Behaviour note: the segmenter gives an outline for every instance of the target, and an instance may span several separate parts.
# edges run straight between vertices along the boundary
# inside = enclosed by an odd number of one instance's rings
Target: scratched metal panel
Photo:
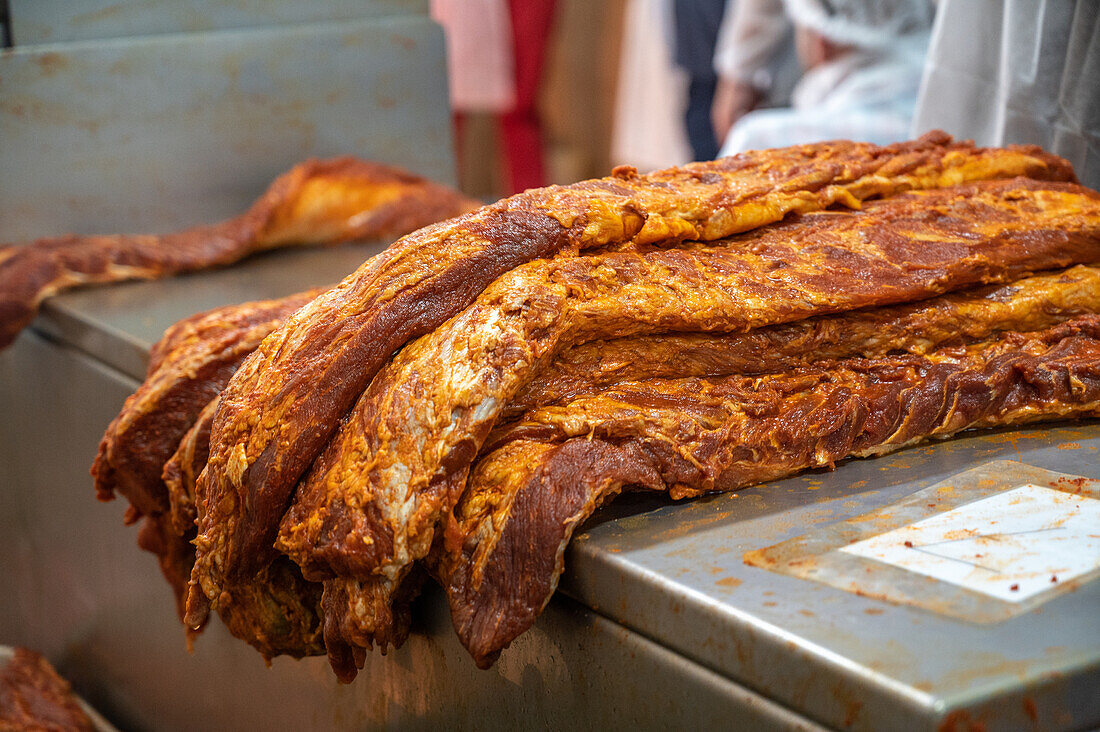
[[[384,657],[374,653],[354,684],[339,685],[323,659],[276,659],[269,670],[260,655],[214,621],[189,655],[169,590],[152,557],[135,546],[135,528],[122,526],[123,502],[97,503],[87,471],[103,429],[137,383],[68,347],[27,333],[0,357],[0,588],[0,644],[29,646],[43,652],[73,684],[76,691],[121,729],[147,730],[522,729],[659,729],[806,730],[819,728],[797,714],[563,597],[553,600],[536,626],[504,653],[491,671],[479,671],[455,637],[442,592],[431,590],[416,603],[413,634],[404,647]]]
[[[745,565],[742,554],[800,536],[818,527],[888,506],[920,490],[986,461],[1008,459],[1064,473],[1100,478],[1100,424],[1093,422],[1003,430],[905,450],[891,456],[845,462],[832,472],[819,471],[726,495],[672,505],[653,499],[629,498],[620,501],[571,544],[562,589],[588,606],[827,725],[849,729],[935,729],[972,723],[990,729],[1082,729],[1100,725],[1100,582],[1084,583],[1032,610],[1001,623],[977,624]]]
[[[9,0],[14,43],[22,45],[157,34],[193,32],[355,18],[427,11],[428,0],[323,0],[316,3],[298,0],[121,0]]]
[[[275,176],[307,157],[349,154],[400,165],[444,183],[453,182],[453,160],[441,30],[426,17],[397,16],[354,21],[15,48],[0,55],[0,241],[17,241],[62,233],[161,232],[231,216],[245,209]]]

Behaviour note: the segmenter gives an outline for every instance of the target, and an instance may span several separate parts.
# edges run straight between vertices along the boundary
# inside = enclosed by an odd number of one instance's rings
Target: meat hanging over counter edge
[[[298,488],[294,504],[285,515],[276,547],[297,561],[309,579],[374,577],[370,592],[397,592],[405,572],[430,549],[440,522],[449,515],[465,485],[469,467],[504,405],[561,348],[579,340],[672,330],[738,331],[851,308],[923,298],[951,289],[1017,277],[1026,271],[1100,259],[1100,195],[1045,205],[1024,227],[1016,206],[1026,207],[1062,186],[1009,180],[893,197],[866,207],[864,212],[810,214],[813,224],[795,221],[729,241],[725,246],[601,254],[590,257],[533,262],[502,276],[463,313],[401,351],[377,376]],[[947,206],[946,214],[914,228],[930,200]],[[1082,200],[1091,200],[1092,225],[1072,233]],[[232,581],[203,588],[207,597],[232,596]],[[981,224],[963,223],[967,212],[982,211]],[[361,626],[379,634],[375,619],[363,616]],[[837,270],[862,273],[858,280],[845,282]],[[204,549],[200,508],[199,558]],[[192,579],[206,581],[198,564]],[[353,601],[357,613],[372,605]]]
[[[557,584],[566,545],[578,524],[621,490],[654,490],[677,498],[734,488],[971,429],[1043,419],[1096,417],[1100,404],[1100,268],[1100,218],[1100,195],[1074,184],[1068,164],[1035,148],[979,149],[939,134],[889,147],[839,142],[760,152],[641,176],[624,169],[611,178],[532,191],[412,233],[325,293],[230,308],[184,321],[157,346],[145,384],[125,405],[105,436],[95,470],[100,497],[122,493],[132,502],[131,521],[145,513],[142,545],[157,554],[189,628],[200,628],[214,608],[232,632],[269,656],[327,653],[339,679],[351,680],[371,647],[398,646],[408,634],[411,601],[428,575],[444,586],[459,637],[482,667],[535,621]]]
[[[502,440],[538,440],[541,427],[536,423],[515,422],[515,415],[539,406],[548,406],[627,381],[650,377],[701,376],[784,371],[822,359],[858,356],[873,358],[898,350],[921,354],[940,346],[966,344],[1012,328],[1038,329],[1072,316],[1100,310],[1100,270],[1081,266],[1059,273],[1029,277],[1004,286],[984,288],[910,304],[820,317],[731,335],[691,333],[591,341],[565,351],[535,378],[505,412],[512,415],[489,436],[484,452],[493,452]],[[204,466],[215,399],[205,408],[164,468],[174,537],[166,534],[162,517],[146,520],[141,546],[159,555],[164,574],[179,596],[183,592],[194,561],[194,549],[190,542],[195,536],[194,477]],[[326,595],[325,610],[329,651],[349,644],[346,639],[385,645],[400,642],[408,628],[407,600],[419,581],[402,580],[399,589],[382,582],[343,582]],[[274,593],[285,602],[294,591],[271,586],[270,575],[248,583],[245,598],[228,605],[236,620],[230,631],[271,655],[274,647],[292,647],[298,637],[311,637],[319,620],[304,610],[289,617],[312,619],[312,624],[286,624],[282,634],[272,631],[272,611],[255,617],[252,612],[265,606],[247,599]],[[162,343],[178,342],[180,330],[221,314],[226,323],[245,322],[265,303],[245,303],[236,318],[229,308],[197,316],[170,330]],[[274,576],[294,585],[303,581],[286,569]],[[316,646],[302,645],[293,654],[317,653]],[[369,603],[352,614],[347,611],[352,601]],[[249,340],[253,331],[245,325],[238,337]],[[173,370],[172,359],[164,358],[160,368]],[[219,333],[218,344],[230,340],[230,333]],[[206,349],[212,359],[221,351]]]

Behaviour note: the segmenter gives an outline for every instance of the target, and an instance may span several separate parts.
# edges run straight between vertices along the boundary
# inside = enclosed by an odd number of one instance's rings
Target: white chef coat
[[[848,0],[844,12],[829,13],[821,0],[785,0],[782,7],[789,22],[805,25],[837,43],[852,45],[852,50],[807,71],[792,89],[790,107],[752,111],[737,121],[724,142],[720,155],[730,155],[746,150],[785,146],[834,139],[849,139],[884,144],[908,138],[931,30],[931,6],[922,0],[897,0],[890,6],[898,12],[888,13],[870,0]],[[766,53],[751,43],[733,57],[753,69]],[[780,11],[778,0],[753,0],[755,15],[766,16]],[[774,43],[777,32],[761,32],[761,44]],[[716,67],[729,66],[729,61],[716,54]],[[754,18],[756,27],[771,29],[770,23]]]

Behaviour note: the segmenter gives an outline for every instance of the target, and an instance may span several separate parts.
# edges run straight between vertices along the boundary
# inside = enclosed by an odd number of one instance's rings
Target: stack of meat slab
[[[966,430],[1052,419],[1095,417],[1100,409],[1100,269],[1100,195],[1076,184],[1069,164],[1034,147],[982,149],[937,133],[889,147],[840,142],[756,152],[644,175],[623,167],[604,179],[530,191],[409,234],[329,291],[201,314],[172,328],[155,351],[148,378],[107,431],[94,470],[101,498],[121,492],[145,521],[141,537],[176,586],[186,627],[198,630],[215,609],[234,633],[269,655],[326,653],[341,680],[353,679],[369,648],[399,645],[408,634],[410,602],[426,577],[445,587],[458,636],[483,668],[533,623],[555,589],[571,533],[602,504],[624,490],[662,491],[674,499],[739,488],[852,457],[874,455]]]

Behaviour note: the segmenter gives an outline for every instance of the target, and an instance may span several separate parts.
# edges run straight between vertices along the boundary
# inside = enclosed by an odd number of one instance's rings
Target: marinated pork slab
[[[523,263],[543,257],[567,257],[589,248],[678,244],[686,240],[714,240],[780,220],[789,213],[821,210],[835,204],[858,207],[861,200],[908,190],[940,187],[967,181],[1022,176],[1071,181],[1069,165],[1034,148],[983,150],[936,133],[917,141],[885,147],[842,142],[757,152],[642,176],[624,168],[610,178],[528,192],[408,236],[295,315],[243,365],[224,392],[212,432],[210,462],[199,483],[200,527],[196,580],[205,592],[192,594],[192,622],[201,622],[207,600],[221,595],[223,581],[246,578],[274,556],[271,545],[296,483],[323,449],[339,422],[385,362],[406,342],[430,331],[461,311],[494,279]]]
[[[377,376],[298,489],[295,502],[283,520],[277,546],[301,566],[307,577],[396,575],[404,566],[428,553],[439,518],[449,512],[460,495],[469,466],[505,406],[558,352],[575,343],[601,338],[681,331],[739,332],[823,314],[916,300],[971,286],[1015,279],[1029,271],[1100,260],[1100,195],[1074,185],[1015,179],[900,195],[867,204],[863,211],[810,214],[709,246],[620,252],[528,263],[501,277],[461,314],[400,352]],[[211,537],[200,534],[195,579],[211,600],[224,588],[201,559]],[[222,532],[236,525],[225,517]],[[209,525],[200,513],[200,530]]]
[[[944,345],[965,344],[1005,330],[1036,331],[1078,314],[1100,312],[1100,268],[1079,265],[1066,271],[1026,278],[1004,285],[942,296],[927,301],[821,317],[724,336],[707,333],[676,333],[586,342],[563,351],[507,404],[501,420],[514,420],[530,409],[551,405],[596,392],[618,382],[649,378],[751,374],[783,371],[815,361],[858,356],[873,358],[901,351],[920,354]],[[493,448],[492,436],[483,450]]]
[[[245,214],[220,223],[163,235],[69,236],[38,240],[29,244],[0,247],[0,348],[5,348],[34,317],[43,299],[64,290],[86,284],[162,278],[173,274],[231,264],[259,251],[294,245],[326,244],[352,240],[390,239],[476,208],[479,204],[443,186],[392,167],[346,157],[326,160],[308,160],[279,177]]]
[[[1021,279],[1007,285],[941,296],[911,304],[826,316],[734,334],[670,334],[588,342],[565,351],[535,378],[503,412],[510,415],[599,392],[616,383],[652,377],[709,376],[784,371],[816,361],[855,356],[873,358],[901,351],[922,354],[945,344],[966,344],[1009,329],[1037,330],[1077,314],[1100,311],[1100,269],[1080,266],[1060,272]],[[343,680],[354,676],[356,649],[397,646],[408,632],[408,601],[417,585],[375,577],[366,579],[336,578],[325,582],[324,617],[326,644],[338,674]],[[194,538],[194,480],[204,466],[215,401],[206,408],[165,467],[164,478],[169,490],[173,526],[179,535]],[[488,453],[497,443],[513,444],[528,430],[533,440],[545,435],[545,427],[535,422],[497,426],[484,449]],[[583,450],[588,459],[618,460],[620,454],[592,441]],[[539,451],[555,447],[523,440],[520,453],[537,465]],[[606,491],[585,488],[586,477],[577,475],[571,486],[581,495],[604,496]],[[500,461],[517,481],[527,474],[507,461]],[[240,587],[247,597],[258,591],[252,582]],[[222,616],[235,611],[233,602],[221,608]],[[393,601],[400,589],[402,602]],[[578,444],[565,453],[582,449]]]
[[[882,454],[928,439],[943,438],[972,427],[993,427],[1049,419],[1100,415],[1100,315],[1087,315],[1034,334],[1005,334],[991,342],[930,353],[822,363],[768,376],[651,380],[620,384],[601,393],[533,412],[503,445],[477,463],[446,540],[436,546],[435,570],[446,589],[457,634],[481,668],[489,667],[503,648],[532,625],[552,594],[563,569],[564,550],[576,527],[623,488],[667,491],[674,498],[738,489],[816,467],[831,467],[844,457]]]
[[[568,540],[580,522],[622,490],[656,490],[677,498],[732,488],[970,428],[1097,414],[1100,388],[1100,275],[1100,262],[1100,195],[1075,185],[1066,163],[1033,148],[984,150],[937,135],[887,148],[837,142],[762,152],[645,175],[623,168],[607,179],[532,191],[410,235],[296,312],[272,317],[264,340],[243,311],[201,331],[172,330],[153,351],[147,385],[126,406],[105,438],[96,470],[104,494],[117,490],[142,503],[149,515],[142,536],[178,592],[187,591],[184,622],[198,629],[213,606],[233,633],[268,655],[325,653],[341,681],[355,677],[368,649],[400,646],[410,629],[410,605],[428,569],[446,588],[458,634],[482,667],[534,621],[556,586]]]

